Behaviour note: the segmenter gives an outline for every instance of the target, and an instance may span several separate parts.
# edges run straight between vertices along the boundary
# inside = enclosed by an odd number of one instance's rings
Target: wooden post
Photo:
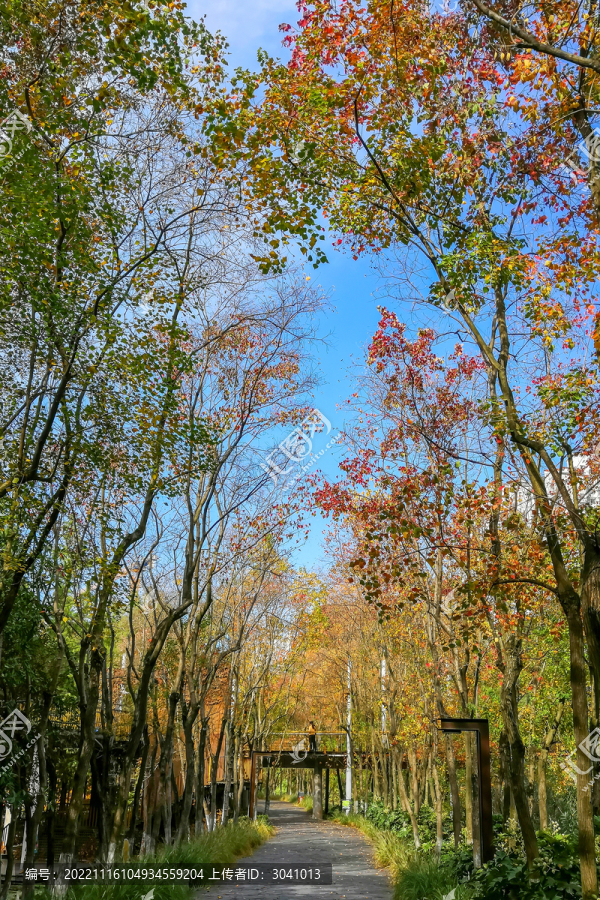
[[[330,778],[330,770],[328,766],[326,769],[325,796],[325,815],[327,815],[329,811],[329,800]]]
[[[440,720],[440,727],[443,732],[475,732],[477,736],[477,753],[479,793],[479,818],[481,841],[481,860],[483,864],[494,858],[493,826],[492,809],[490,755],[489,740],[489,725],[487,719],[455,719],[445,718]]]
[[[323,793],[322,774],[323,770],[320,766],[316,765],[314,769],[313,780],[313,819],[318,820],[323,820]]]

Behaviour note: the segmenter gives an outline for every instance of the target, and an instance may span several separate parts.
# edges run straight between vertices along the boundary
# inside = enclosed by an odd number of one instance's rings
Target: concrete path
[[[365,837],[356,829],[327,822],[314,822],[310,814],[299,808],[283,802],[272,802],[269,815],[277,833],[250,857],[236,861],[236,865],[257,863],[281,866],[314,865],[333,863],[333,885],[314,885],[231,885],[221,884],[212,886],[207,895],[202,889],[202,894],[209,900],[306,900],[319,897],[323,900],[392,900],[392,888],[386,870],[376,868],[371,847]]]

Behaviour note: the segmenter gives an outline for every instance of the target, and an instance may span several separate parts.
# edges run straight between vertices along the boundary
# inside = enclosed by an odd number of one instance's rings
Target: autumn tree
[[[269,91],[257,115],[265,136],[276,150],[265,167],[271,193],[289,191],[290,182],[305,199],[325,208],[330,226],[355,256],[367,250],[380,254],[387,281],[394,292],[420,300],[430,313],[447,312],[449,326],[466,337],[487,370],[494,437],[517,450],[520,474],[535,497],[553,570],[552,589],[560,599],[570,637],[572,702],[577,746],[588,734],[585,651],[588,646],[594,685],[593,722],[598,719],[597,598],[598,548],[596,538],[597,508],[582,501],[577,472],[579,459],[592,460],[598,373],[589,352],[595,307],[591,285],[598,271],[595,228],[590,228],[589,205],[564,175],[564,143],[535,144],[531,108],[522,113],[513,102],[512,79],[498,52],[497,43],[471,27],[469,15],[433,16],[421,4],[344,4],[339,10],[319,2],[302,5],[298,29],[286,26],[292,57],[287,66],[266,59],[263,72]],[[578,785],[579,834],[584,896],[592,896],[597,889],[593,843],[592,813],[582,774]],[[578,535],[581,563],[573,568],[569,553],[571,529]],[[586,771],[586,756],[579,748],[578,767]],[[303,155],[292,151],[303,140]]]

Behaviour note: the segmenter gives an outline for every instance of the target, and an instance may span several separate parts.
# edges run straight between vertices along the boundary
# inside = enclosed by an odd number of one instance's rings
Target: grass
[[[454,889],[454,900],[465,900],[471,894],[468,885],[457,885],[451,870],[438,864],[434,858],[421,855],[415,855],[406,868],[400,872],[396,881],[394,899],[399,900],[442,900]]]
[[[304,809],[308,812],[312,812],[313,808],[313,800],[312,796],[306,796],[299,800],[296,801],[296,805],[297,805]]]
[[[248,854],[267,840],[275,832],[265,816],[259,816],[257,822],[253,823],[243,818],[236,824],[231,823],[210,833],[206,833],[187,843],[160,849],[157,853],[132,862],[155,868],[198,868],[200,864],[212,874],[212,868],[220,869],[232,866],[237,858]],[[192,887],[184,884],[140,882],[136,884],[94,884],[78,886],[67,891],[66,900],[141,900],[153,888],[153,900],[190,900],[198,891],[198,886]]]

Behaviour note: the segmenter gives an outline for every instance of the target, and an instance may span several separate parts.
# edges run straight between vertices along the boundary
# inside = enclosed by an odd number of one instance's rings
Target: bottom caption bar
[[[25,868],[24,882],[71,885],[89,883],[121,884],[160,883],[182,884],[239,883],[292,884],[332,884],[332,864],[298,864],[288,865],[272,863],[240,866],[220,869],[200,864],[195,867],[155,867],[133,864],[120,864],[109,866],[81,865],[64,868],[55,867],[51,869],[38,866]]]

